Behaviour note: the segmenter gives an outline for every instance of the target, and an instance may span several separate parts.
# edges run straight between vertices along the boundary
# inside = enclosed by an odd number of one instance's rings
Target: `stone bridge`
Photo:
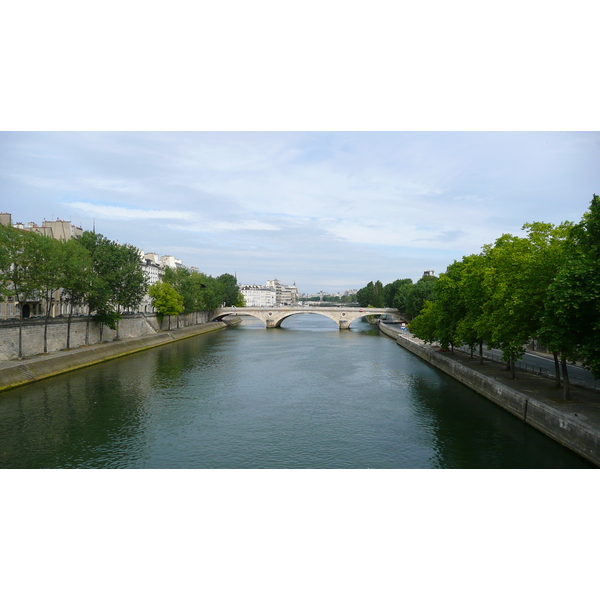
[[[280,327],[283,320],[293,315],[302,314],[318,314],[331,318],[342,329],[348,329],[353,321],[364,316],[385,314],[394,316],[396,320],[406,320],[405,316],[400,314],[397,309],[389,308],[328,307],[281,306],[264,308],[256,307],[246,307],[242,308],[232,307],[224,307],[212,311],[211,320],[219,320],[226,316],[250,316],[258,318],[269,328]]]

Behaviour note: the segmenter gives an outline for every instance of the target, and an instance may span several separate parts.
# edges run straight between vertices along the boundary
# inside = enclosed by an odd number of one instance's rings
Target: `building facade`
[[[280,306],[285,305],[294,305],[298,303],[298,290],[295,283],[292,285],[284,285],[276,278],[272,280],[267,280],[266,286],[274,288],[276,292],[276,305]]]
[[[274,287],[250,284],[239,286],[240,291],[244,298],[245,305],[249,307],[274,307],[276,304],[276,291]]]

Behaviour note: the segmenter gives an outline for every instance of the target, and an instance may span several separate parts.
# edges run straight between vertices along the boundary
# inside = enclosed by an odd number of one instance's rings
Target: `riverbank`
[[[600,393],[581,388],[573,388],[571,401],[565,402],[562,398],[562,391],[555,388],[552,380],[519,370],[516,379],[511,379],[509,374],[501,365],[485,360],[481,366],[477,357],[472,359],[468,354],[458,351],[441,353],[439,348],[432,347],[407,332],[402,332],[397,328],[380,322],[379,327],[381,332],[396,340],[397,344],[408,350],[510,412],[527,423],[600,467]]]
[[[100,343],[88,346],[82,346],[69,350],[63,350],[36,355],[19,361],[14,360],[0,362],[0,391],[6,390],[78,369],[110,360],[194,336],[199,335],[227,327],[228,323],[223,322],[209,322],[178,329],[161,332],[130,339]],[[238,320],[228,322],[234,325]]]

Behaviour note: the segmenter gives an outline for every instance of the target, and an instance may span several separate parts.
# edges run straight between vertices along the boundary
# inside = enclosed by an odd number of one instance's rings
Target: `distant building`
[[[170,255],[166,255],[161,257],[160,261],[164,268],[169,267],[174,269],[179,268],[184,268],[183,262],[179,259],[178,259]]]
[[[435,271],[433,270],[427,270],[423,272],[423,277],[428,277],[426,276],[434,277],[435,275]]]
[[[276,293],[276,305],[293,305],[298,303],[298,290],[295,283],[292,286],[283,284],[276,278],[272,280],[267,280],[266,285],[275,289]]]
[[[274,307],[276,304],[276,291],[274,287],[251,284],[239,286],[239,289],[244,298],[246,306],[251,307]]]
[[[160,262],[159,255],[153,252],[145,253],[140,249],[140,257],[142,264],[142,268],[149,286],[161,280],[164,273],[164,267]],[[148,293],[146,293],[138,309],[139,312],[148,313],[154,313],[155,311]]]
[[[41,233],[57,240],[67,240],[80,237],[83,233],[83,228],[72,225],[70,221],[65,221],[58,219],[55,221],[43,221],[41,229]]]
[[[12,214],[3,212],[0,216],[0,225],[51,237],[57,240],[68,240],[72,238],[78,238],[83,232],[83,228],[72,225],[70,221],[65,221],[58,219],[54,221],[43,221],[42,227],[33,222],[28,222],[27,226],[20,222],[12,223]],[[0,304],[0,319],[11,319],[18,318],[22,310],[23,318],[29,318],[44,315],[46,310],[46,302],[40,298],[37,293],[22,301],[21,306],[17,302],[15,296],[11,296],[9,291],[5,299]],[[62,290],[57,290],[50,306],[50,316],[55,317],[66,313],[68,308],[62,297]],[[88,309],[77,306],[74,311],[74,315],[83,314]]]

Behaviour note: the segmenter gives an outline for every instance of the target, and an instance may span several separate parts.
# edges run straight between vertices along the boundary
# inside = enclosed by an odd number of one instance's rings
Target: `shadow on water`
[[[500,407],[440,371],[430,369],[429,365],[422,364],[423,369],[416,365],[412,366],[412,389],[416,413],[427,419],[435,433],[435,466],[445,468],[594,468],[590,462],[562,446]],[[423,363],[419,358],[410,356],[411,363]],[[456,393],[456,385],[463,387],[460,393]]]
[[[136,384],[132,385],[128,376],[128,369],[121,365],[115,365],[112,371],[87,369],[13,390],[2,395],[0,406],[0,468],[44,468],[92,466],[96,459],[100,459],[99,467],[105,462],[101,458],[108,447],[112,448],[111,453],[127,452],[127,443],[138,435],[141,409],[143,405],[143,390]]]
[[[285,319],[281,328],[267,329],[261,321],[247,318],[237,327],[188,339],[9,391],[0,395],[0,468],[578,468],[592,465],[406,351],[365,321],[355,320],[350,330],[340,331],[334,321],[319,315],[300,315]]]

